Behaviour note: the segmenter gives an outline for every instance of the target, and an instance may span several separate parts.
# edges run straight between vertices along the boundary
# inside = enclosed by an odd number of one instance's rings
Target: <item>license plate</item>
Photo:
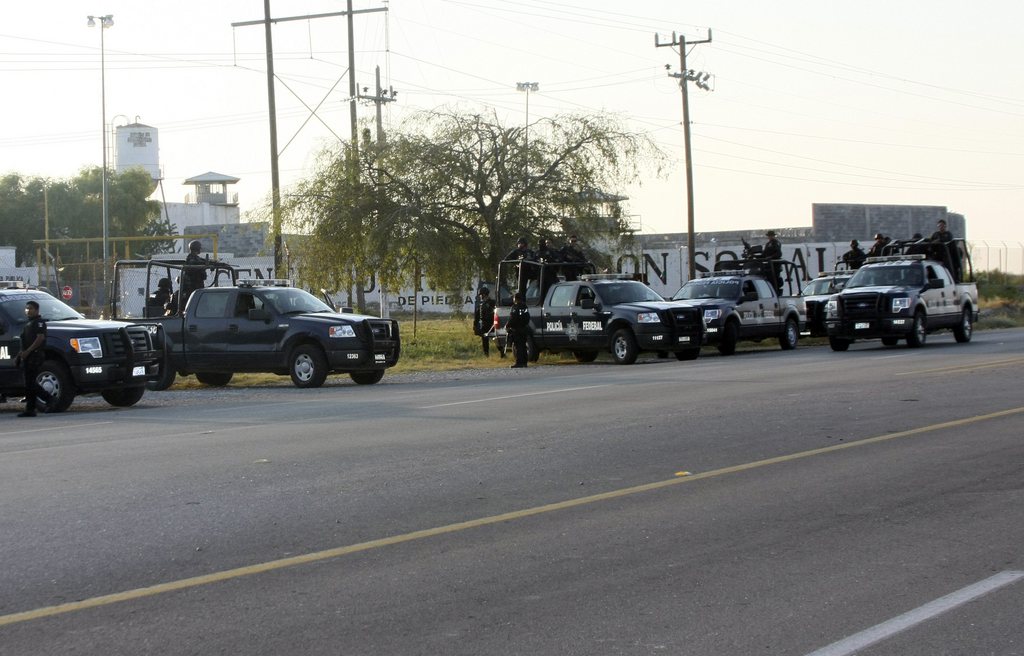
[[[870,327],[870,323],[868,322],[857,322],[854,326],[856,330],[867,329],[871,328]]]
[[[689,343],[690,341],[690,337],[688,336],[680,336],[677,340],[681,343]]]
[[[135,366],[132,371],[132,376],[137,377],[146,375],[146,366]]]
[[[374,360],[378,362],[382,362],[386,361],[386,354],[375,354],[374,356]]]

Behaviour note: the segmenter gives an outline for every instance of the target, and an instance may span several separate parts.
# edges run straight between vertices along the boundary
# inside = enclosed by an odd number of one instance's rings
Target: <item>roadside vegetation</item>
[[[1024,326],[1024,276],[996,271],[988,271],[977,274],[980,306],[980,317],[977,327],[981,329],[992,329]]]

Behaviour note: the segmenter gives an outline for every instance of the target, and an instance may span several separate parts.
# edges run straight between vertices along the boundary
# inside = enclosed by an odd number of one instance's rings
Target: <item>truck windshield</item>
[[[672,296],[670,300],[719,299],[734,299],[740,297],[740,283],[738,279],[706,278],[708,279],[697,279],[689,281]]]
[[[634,281],[624,281],[615,283],[603,284],[595,286],[598,294],[602,301],[608,305],[614,305],[626,303],[654,301],[659,302],[664,300],[661,296],[642,283]]]
[[[39,304],[40,317],[48,321],[69,320],[83,319],[85,317],[62,302],[48,295],[35,292],[29,292],[22,294],[5,296],[0,306],[4,315],[8,316],[15,324],[22,324],[28,322],[24,310],[26,301],[33,300]]]
[[[870,266],[861,268],[850,280],[846,285],[847,289],[860,287],[887,286],[921,287],[924,283],[923,272],[919,266],[907,265],[897,266]]]
[[[321,300],[302,290],[289,288],[261,292],[264,299],[278,314],[316,313],[325,312],[334,313],[334,310]]]

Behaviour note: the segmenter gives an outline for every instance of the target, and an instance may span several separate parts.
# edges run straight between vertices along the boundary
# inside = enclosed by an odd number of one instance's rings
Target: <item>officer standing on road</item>
[[[482,350],[485,357],[489,356],[490,334],[494,319],[495,301],[490,298],[489,289],[486,287],[482,287],[477,298],[474,325],[474,330],[475,334],[481,337]]]
[[[528,307],[521,292],[515,292],[513,299],[513,303],[508,320],[505,326],[508,338],[512,340],[515,354],[516,362],[509,368],[524,368],[528,366],[527,342],[530,326],[530,316]]]
[[[192,240],[189,245],[189,254],[186,258],[180,284],[181,286],[178,311],[182,311],[193,291],[204,287],[207,276],[205,268],[209,262],[199,255],[202,247],[200,240]]]
[[[25,403],[25,411],[16,416],[21,417],[36,417],[37,398],[49,405],[53,400],[50,394],[38,386],[37,377],[44,360],[43,348],[45,345],[47,334],[46,322],[39,315],[39,304],[35,301],[31,300],[26,303],[25,311],[28,321],[21,332],[21,350],[15,360],[15,365],[23,368],[26,392]]]

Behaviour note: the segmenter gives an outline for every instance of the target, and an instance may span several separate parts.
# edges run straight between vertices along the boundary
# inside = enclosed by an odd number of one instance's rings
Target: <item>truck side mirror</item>
[[[945,281],[940,278],[929,279],[928,289],[941,289],[945,287]]]
[[[271,314],[268,310],[264,309],[248,309],[248,319],[251,321],[263,321],[267,322],[272,318]]]
[[[582,298],[581,301],[581,308],[585,310],[592,310],[595,308],[595,304],[594,299],[590,298]]]

